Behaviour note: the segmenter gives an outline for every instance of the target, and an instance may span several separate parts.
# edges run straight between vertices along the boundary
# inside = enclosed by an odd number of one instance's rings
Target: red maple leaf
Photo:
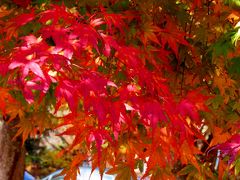
[[[57,99],[57,103],[55,108],[55,112],[57,112],[58,109],[61,105],[63,99],[65,99],[67,102],[72,113],[75,113],[77,109],[78,101],[78,97],[79,97],[76,86],[76,83],[77,82],[66,79],[59,79],[59,83],[55,91],[55,95]]]
[[[13,36],[16,37],[17,37],[18,32],[17,34],[18,27],[19,29],[22,25],[23,26],[34,19],[35,18],[35,14],[33,9],[30,13],[24,13],[19,15],[15,17],[10,19],[6,24],[6,26],[1,30],[4,32],[6,32],[6,39],[8,40],[12,38]]]
[[[61,28],[53,26],[48,26],[50,27],[46,27],[41,30],[42,36],[46,41],[51,38],[53,41],[54,45],[52,45],[51,51],[50,49],[51,54],[61,54],[67,58],[70,59],[72,59],[74,49],[72,45],[72,40],[70,35],[69,34],[70,29],[66,28]]]
[[[200,119],[199,120],[199,115],[197,109],[194,104],[189,101],[184,99],[184,100],[181,101],[178,106],[179,112],[183,117],[189,116],[192,120],[199,121]]]
[[[116,40],[111,36],[106,35],[102,33],[100,33],[101,36],[103,40],[104,44],[103,54],[108,57],[110,56],[111,49],[114,48],[115,50],[119,48],[119,45],[118,45]]]
[[[8,58],[4,57],[0,57],[0,74],[1,76],[5,76],[8,72],[8,67],[10,63]]]
[[[206,96],[202,94],[201,95],[200,89],[196,89],[193,91],[189,91],[186,97],[179,103],[178,108],[179,113],[184,117],[189,116],[193,121],[199,125],[201,124],[201,120],[199,115],[199,111],[208,111],[208,109],[206,105],[204,103],[206,100],[210,98],[210,96]]]
[[[13,0],[14,3],[18,5],[23,7],[27,7],[31,2],[31,0]]]
[[[61,5],[52,4],[51,6],[52,8],[48,10],[43,11],[40,15],[39,23],[40,22],[44,24],[48,23],[46,22],[49,22],[49,24],[55,25],[59,23],[61,18],[61,21],[62,19],[64,23],[72,23],[76,22],[75,17],[75,15],[71,13],[67,12],[67,8],[63,4]]]
[[[106,12],[106,10],[101,6],[100,8],[102,12],[102,14],[107,25],[108,31],[111,35],[112,34],[117,30],[116,29],[119,30],[123,36],[124,33],[124,29],[128,28],[127,27],[124,21],[122,20],[125,18],[124,15],[120,14],[115,14]],[[113,28],[117,28],[115,29]]]

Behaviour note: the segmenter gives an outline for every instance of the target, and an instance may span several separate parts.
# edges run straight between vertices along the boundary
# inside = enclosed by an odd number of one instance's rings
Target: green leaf
[[[140,172],[142,173],[144,169],[144,164],[143,160],[139,160],[141,159],[137,160],[137,166]]]
[[[240,1],[238,0],[226,0],[224,1],[226,5],[235,6],[240,7]]]
[[[234,50],[234,46],[232,42],[235,34],[236,34],[236,29],[231,31],[230,31],[225,34],[214,44],[213,44],[212,48],[215,56],[217,57],[222,55],[226,57],[228,53],[229,52]]]
[[[221,104],[223,104],[224,100],[223,102],[223,97],[220,95],[216,95],[215,97],[209,100],[207,104],[212,104],[213,109],[218,109]]]
[[[237,160],[234,162],[235,166],[234,171],[235,176],[239,175],[240,171],[240,155]]]
[[[233,75],[234,74],[235,74],[239,75],[240,73],[240,57],[235,57],[231,59],[230,62],[230,67],[228,68],[228,72]]]
[[[240,103],[239,102],[235,102],[233,106],[232,107],[233,110],[240,110]]]
[[[186,166],[178,172],[179,177],[180,176],[190,174],[192,172],[197,172],[197,169],[192,165],[188,165]]]

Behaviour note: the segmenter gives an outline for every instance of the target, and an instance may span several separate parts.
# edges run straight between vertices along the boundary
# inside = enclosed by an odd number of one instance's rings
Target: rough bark
[[[14,141],[11,139],[13,138],[16,131],[13,127],[12,129],[13,124],[6,124],[4,121],[0,120],[0,180],[23,180],[24,168],[25,151],[21,143],[21,139],[17,139]]]

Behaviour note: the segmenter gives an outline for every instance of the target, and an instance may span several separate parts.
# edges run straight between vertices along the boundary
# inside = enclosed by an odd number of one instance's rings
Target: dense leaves
[[[19,117],[17,136],[22,134],[24,141],[28,136],[43,132],[45,128],[55,128],[52,118],[58,118],[57,127],[66,125],[66,131],[59,135],[73,135],[75,139],[72,144],[66,151],[79,150],[67,172],[67,178],[73,177],[82,161],[90,159],[94,168],[99,167],[101,175],[108,168],[110,174],[117,174],[116,179],[137,179],[136,168],[143,172],[143,178],[148,176],[152,179],[163,179],[178,176],[187,176],[191,178],[222,178],[224,165],[240,166],[238,161],[234,162],[239,152],[239,72],[239,49],[238,44],[240,15],[236,11],[238,3],[234,1],[223,1],[219,0],[209,1],[198,0],[190,1],[127,0],[97,1],[29,1],[13,0],[14,4],[7,1],[0,2],[0,15],[0,65],[2,104],[0,108],[3,116],[10,116],[10,120]],[[217,156],[216,150],[220,150],[222,158],[229,156],[229,161],[221,158],[219,168],[212,167]],[[57,116],[64,108],[68,110],[68,115]],[[232,168],[228,168],[229,175],[238,175],[233,173]],[[144,173],[142,168],[145,163],[147,167]],[[203,149],[202,144],[209,146]]]

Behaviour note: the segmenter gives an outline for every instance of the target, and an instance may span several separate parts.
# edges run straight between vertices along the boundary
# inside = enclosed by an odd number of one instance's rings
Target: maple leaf
[[[25,65],[23,71],[23,77],[26,77],[29,71],[31,70],[34,74],[38,76],[44,80],[45,80],[45,78],[44,74],[42,70],[38,64],[34,62],[30,62],[26,64]],[[11,64],[9,67],[11,70],[11,67],[15,67],[13,66],[16,64],[12,63]]]
[[[219,88],[220,93],[223,97],[226,94],[225,91],[230,88],[233,88],[235,83],[235,81],[229,77],[227,73],[224,71],[220,69],[216,69],[216,75],[214,77],[213,84],[214,86]]]
[[[20,80],[20,82],[17,78],[15,81],[15,86],[16,84],[20,85],[20,83],[22,88],[23,94],[24,96],[26,101],[31,104],[32,103],[33,103],[35,98],[34,97],[33,90],[37,90],[41,91],[41,93],[45,94],[48,90],[50,85],[50,81],[48,78],[46,81],[42,81],[42,79],[38,78],[34,78],[31,80],[26,81],[24,80]]]
[[[20,6],[25,7],[27,7],[31,2],[31,0],[13,0],[13,2]]]
[[[86,154],[78,153],[80,154],[78,154],[74,157],[70,167],[69,169],[67,168],[62,171],[60,175],[64,175],[64,179],[67,180],[71,180],[76,179],[78,173],[79,175],[81,172],[79,167],[87,157]]]
[[[0,55],[0,74],[1,76],[5,76],[8,72],[8,67],[10,63],[8,59],[5,57],[1,57]]]
[[[50,85],[49,78],[48,80],[38,64],[34,62],[29,62],[25,63],[27,64],[14,62],[9,65],[9,69],[13,69],[19,67],[21,67],[23,80],[22,78],[21,81],[21,83],[23,87],[23,92],[24,96],[27,101],[27,102],[32,103],[34,102],[34,97],[32,91],[33,89],[43,91],[41,92],[46,93]],[[25,81],[24,78],[28,75],[30,70],[37,76],[31,80]]]
[[[60,19],[64,21],[66,23],[72,23],[77,22],[74,19],[74,14],[70,13],[67,11],[67,7],[63,4],[61,5],[51,4],[51,9],[47,10],[44,11],[40,13],[40,17],[39,22],[46,24],[55,25],[61,22]]]
[[[145,173],[142,178],[144,178],[148,176],[151,170],[156,170],[157,166],[159,168],[164,168],[166,166],[166,162],[164,158],[163,157],[162,159],[163,155],[161,151],[161,148],[157,147],[154,150],[153,148],[151,152],[151,156],[150,156],[148,161],[147,162],[147,168]]]
[[[55,90],[55,95],[57,99],[57,103],[55,108],[55,112],[57,112],[57,111],[60,106],[62,102],[63,97],[67,102],[71,111],[74,113],[76,112],[78,103],[78,97],[79,97],[78,93],[76,89],[76,85],[74,81],[69,80],[65,79],[64,79],[60,81]]]
[[[30,122],[32,121],[26,118],[21,118],[15,127],[18,128],[17,132],[13,138],[14,141],[18,136],[20,136],[21,134],[22,138],[22,145],[24,145],[24,143],[30,134],[33,134],[34,125],[32,124],[34,123]]]
[[[122,14],[118,14],[108,13],[106,11],[103,7],[100,7],[100,8],[102,12],[102,14],[107,25],[108,31],[111,35],[112,34],[115,32],[113,28],[114,27],[118,29],[123,35],[124,33],[123,29],[127,27],[124,21],[123,22],[124,16]]]
[[[197,89],[193,91],[189,91],[186,97],[179,103],[178,107],[177,107],[180,114],[184,117],[189,116],[193,121],[199,125],[201,124],[201,120],[199,116],[199,111],[208,111],[208,109],[206,105],[204,103],[206,100],[210,98],[210,96],[206,96],[200,93],[200,89]]]
[[[3,30],[5,33],[6,31],[6,39],[9,40],[10,40],[12,36],[17,37],[18,34],[17,33],[18,27],[19,29],[22,25],[23,26],[29,22],[33,20],[34,20],[35,16],[35,12],[33,10],[29,13],[24,13],[19,15],[15,17],[10,19],[6,24],[6,25]]]
[[[77,24],[75,24],[72,28],[72,37],[75,37],[73,41],[73,45],[77,51],[84,49],[85,49],[90,46],[90,47],[94,47],[99,53],[98,43],[101,39],[101,37],[100,35],[94,28],[87,24],[79,23]]]
[[[64,70],[72,71],[71,70],[70,64],[71,64],[68,58],[62,55],[56,54],[50,54],[48,57],[48,59],[53,67],[54,70],[58,72],[63,72],[64,74]],[[55,75],[54,73],[53,78]]]
[[[34,99],[34,97],[33,90],[37,90],[41,92],[39,101],[41,102],[41,101],[43,97],[40,97],[45,95],[43,94],[46,94],[50,86],[51,81],[52,80],[48,79],[45,81],[40,81],[42,80],[38,78],[34,78],[34,79],[24,82],[23,83],[24,88],[23,91],[24,96],[27,101],[27,102],[32,103],[33,103]]]
[[[199,173],[200,171],[200,167],[197,160],[195,156],[195,154],[199,153],[199,150],[192,144],[190,144],[186,141],[184,141],[180,148],[180,159],[183,164],[188,164],[190,162],[198,171]]]
[[[230,133],[226,132],[223,132],[223,130],[221,128],[214,126],[213,133],[213,138],[210,143],[209,146],[210,147],[214,146],[218,144],[224,143],[225,142],[229,139],[230,139],[231,136]]]
[[[230,75],[236,75],[240,74],[240,69],[239,71],[240,67],[239,69],[240,65],[240,58],[239,57],[235,57],[231,59],[230,62],[231,63],[229,68],[228,69],[228,73],[229,71]]]
[[[100,33],[101,36],[103,40],[104,44],[103,54],[108,57],[110,56],[111,48],[118,49],[119,47],[115,39],[112,38],[114,37],[106,35],[102,33]]]
[[[69,135],[74,136],[74,139],[72,143],[66,150],[69,151],[73,149],[76,146],[84,142],[84,143],[89,142],[88,136],[89,136],[93,127],[85,123],[88,122],[92,122],[92,118],[84,113],[69,113],[68,115],[64,116],[64,122],[57,126],[57,128],[62,127],[67,127],[64,132],[63,132],[57,135],[60,136],[65,135]]]
[[[192,9],[198,8],[202,8],[201,7],[203,3],[203,1],[201,0],[194,0],[192,4]]]
[[[114,167],[112,168],[105,173],[110,174],[117,174],[115,178],[117,180],[121,180],[123,179],[128,180],[132,180],[130,179],[136,180],[137,178],[137,176],[135,172],[131,170],[131,168],[126,164],[122,163],[120,164],[116,167]]]
[[[116,140],[117,138],[118,140],[118,136],[121,131],[121,124],[123,123],[127,123],[128,126],[131,127],[133,126],[132,123],[131,119],[128,118],[126,114],[126,110],[125,105],[121,102],[114,102],[110,104],[109,103],[109,107],[111,107],[109,113],[111,119],[112,125],[113,134]]]
[[[9,93],[9,89],[5,88],[2,88],[1,86],[0,91],[1,95],[0,98],[1,102],[2,102],[0,106],[0,111],[1,109],[2,115],[3,115],[5,116],[7,112],[7,106],[8,102],[14,104],[15,100],[13,98]]]
[[[200,123],[200,120],[199,115],[197,109],[194,104],[193,104],[187,100],[183,100],[179,103],[178,107],[179,109],[179,113],[184,117],[188,116],[193,120]]]
[[[11,94],[9,93],[10,89],[6,88],[0,88],[1,98],[0,96],[0,101],[2,102],[0,106],[0,112],[4,120],[5,116],[6,118],[8,123],[19,118],[20,119],[24,118],[25,114],[24,109],[21,104],[21,103],[17,101],[17,100],[13,98]]]
[[[190,164],[181,169],[178,173],[179,176],[183,176],[184,175],[188,176],[188,178],[192,176],[190,175],[197,174],[199,175],[198,169],[194,166]]]
[[[109,98],[105,97],[102,93],[102,96],[99,97],[95,95],[90,96],[85,102],[85,108],[87,109],[91,109],[92,106],[93,110],[97,116],[99,121],[98,120],[99,124],[100,127],[104,127],[108,122],[108,120],[107,116],[110,115],[113,123],[113,128],[116,128],[116,124],[118,124],[119,123],[120,115],[119,109],[115,106],[115,103],[112,103]],[[110,82],[108,82],[107,85],[113,84],[113,86],[117,86],[116,85]],[[110,108],[112,107],[116,107],[115,108]],[[117,128],[118,130],[119,132],[119,128]]]
[[[135,99],[132,99],[133,104],[135,109],[139,109],[140,114],[143,121],[144,122],[148,125],[150,125],[154,130],[157,126],[158,122],[162,122],[160,121],[166,122],[167,120],[167,118],[165,114],[164,115],[164,110],[160,103],[159,103],[156,101],[146,101],[146,99],[142,100],[144,99],[140,100],[140,101],[134,98]],[[147,123],[150,121],[150,124]]]
[[[184,37],[187,35],[183,32],[179,31],[179,30],[174,28],[174,26],[171,22],[171,20],[169,20],[167,24],[166,28],[162,29],[160,29],[159,35],[160,37],[160,41],[162,45],[164,45],[168,44],[177,57],[179,56],[178,52],[178,48],[179,44],[181,44],[185,46],[190,46],[189,44]]]
[[[90,21],[90,25],[94,27],[94,28],[103,24],[105,24],[105,23],[102,18],[98,18],[94,19],[91,19]]]
[[[69,30],[70,31],[68,28],[64,28],[64,29],[58,27],[58,28],[54,26],[48,26],[50,27],[46,27],[41,30],[42,36],[46,41],[51,38],[53,40],[54,46],[50,49],[50,53],[53,54],[57,54],[62,55],[69,59],[72,59],[74,49],[72,45],[71,45],[73,40],[69,34]]]
[[[215,146],[211,148],[210,148],[208,152],[212,151],[210,150],[219,149],[221,151],[221,155],[222,157],[229,156],[230,158],[229,157],[229,162],[227,163],[231,164],[235,159],[235,158],[239,152],[240,150],[240,135],[238,134],[233,135],[230,139],[229,139],[225,142],[221,144]]]
[[[93,98],[89,98],[89,102],[90,100],[93,108],[93,110],[96,114],[99,120],[99,125],[102,126],[106,125],[107,121],[105,120],[107,120],[107,116],[110,108],[111,107],[110,103],[106,98],[102,97],[91,97]]]
[[[117,50],[118,52],[116,56],[130,68],[132,69],[139,70],[141,68],[143,68],[143,64],[142,60],[141,60],[139,55],[141,54],[141,51],[138,49],[134,47],[128,46],[119,46],[119,48]]]
[[[45,42],[43,42],[41,38],[37,38],[32,35],[22,37],[23,41],[24,39],[23,45],[15,49],[15,51],[12,56],[12,59],[8,66],[9,70],[18,69],[17,73],[21,74],[21,78],[17,77],[16,77],[15,81],[20,81],[17,83],[21,84],[21,88],[23,89],[23,93],[26,99],[29,103],[33,103],[34,99],[34,94],[33,96],[32,90],[37,90],[41,91],[41,93],[45,94],[48,90],[51,82],[52,80],[46,72],[44,66],[46,62],[48,54],[47,50],[48,48]]]
[[[2,6],[4,5],[0,6],[0,18],[7,16],[11,13],[12,13],[13,9],[8,9],[4,6]]]
[[[102,154],[102,146],[106,141],[112,144],[113,144],[113,142],[111,136],[110,136],[108,131],[103,129],[97,129],[91,128],[87,137],[87,143],[90,143],[95,142],[96,144],[96,146],[98,154],[98,159],[97,157],[98,162],[98,166],[100,166],[101,162]]]
[[[92,170],[91,174],[97,167],[98,169],[101,177],[102,179],[103,175],[106,171],[107,167],[112,166],[114,166],[115,163],[114,160],[115,157],[113,156],[114,148],[108,145],[111,145],[107,142],[106,142],[101,146],[103,147],[102,150],[101,163],[99,167],[99,164],[97,155],[96,153],[92,159],[91,158],[92,162]]]
[[[82,77],[81,82],[80,80],[78,87],[79,85],[79,90],[83,97],[87,100],[89,96],[96,96],[96,95],[100,96],[101,95],[103,97],[107,94],[106,87],[108,83],[108,80],[99,74],[99,73],[91,71],[90,72],[86,72],[81,75]]]
[[[156,34],[159,32],[160,32],[160,28],[159,28],[156,26],[155,26],[149,22],[145,22],[147,23],[143,24],[142,29],[142,33],[141,31],[140,35],[141,33],[140,38],[143,43],[145,47],[148,41],[150,41],[154,42],[158,44],[160,44],[159,40],[158,39]]]

